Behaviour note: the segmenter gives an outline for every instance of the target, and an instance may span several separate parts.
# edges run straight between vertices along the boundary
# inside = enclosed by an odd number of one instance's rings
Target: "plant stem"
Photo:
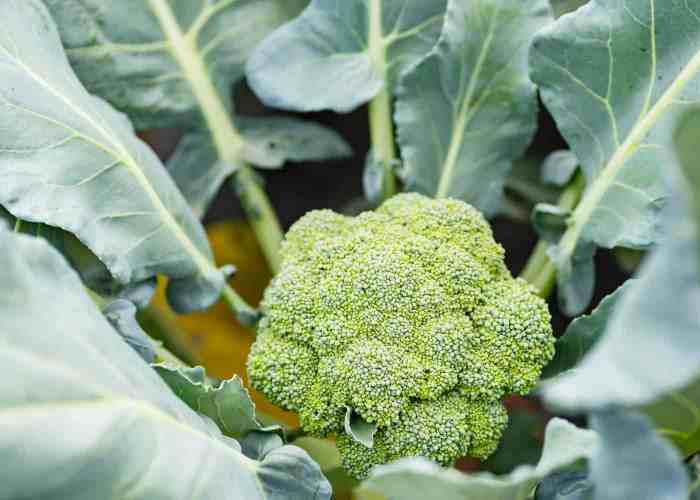
[[[15,223],[14,227],[14,231],[15,233],[19,233],[22,225],[22,219],[18,218],[17,217]]]
[[[234,187],[254,231],[263,253],[273,274],[276,274],[280,267],[281,262],[279,250],[283,237],[283,233],[274,209],[258,180],[254,172],[250,167],[242,166],[236,173],[233,181]]]
[[[230,115],[212,81],[209,77],[209,73],[197,47],[197,29],[184,34],[173,13],[167,0],[149,0],[152,9],[157,18],[170,45],[172,55],[178,63],[196,98],[211,134],[220,160],[237,166],[235,177],[240,193],[244,193],[245,199],[243,207],[272,271],[276,272],[279,268],[278,250],[283,237],[283,233],[276,215],[267,196],[255,178],[250,167],[243,159],[245,142],[231,120]]]
[[[369,123],[372,153],[374,161],[380,163],[385,170],[383,177],[382,201],[394,195],[397,189],[394,171],[394,164],[397,156],[394,138],[394,129],[392,107],[392,101],[387,80],[386,44],[382,31],[382,0],[369,0],[369,25],[368,44],[370,57],[375,67],[385,78],[384,86],[377,96],[375,96],[369,104]]]
[[[153,304],[152,304],[137,313],[137,318],[142,327],[156,342],[160,343],[162,348],[167,349],[170,353],[191,366],[193,366],[201,363],[198,353],[188,335],[172,318],[162,312]]]
[[[550,244],[540,238],[526,265],[520,275],[521,278],[532,284],[543,298],[548,298],[554,288],[556,281],[556,268],[547,255],[547,251]],[[564,191],[559,198],[558,205],[561,209],[569,211],[573,210],[580,200],[585,186],[585,180],[579,172],[574,179]]]
[[[250,327],[256,324],[260,316],[258,311],[252,307],[230,286],[226,284],[222,292],[222,297],[233,311],[235,312],[238,320],[242,325]]]

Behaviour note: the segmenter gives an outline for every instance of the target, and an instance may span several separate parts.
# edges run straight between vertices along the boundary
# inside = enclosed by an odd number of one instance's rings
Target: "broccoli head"
[[[490,226],[475,208],[453,199],[434,200],[414,193],[395,196],[376,210],[351,218],[326,210],[309,212],[289,230],[282,248],[283,267],[264,294],[258,337],[247,361],[251,384],[277,405],[298,413],[304,430],[319,437],[335,434],[345,467],[356,477],[363,478],[372,466],[406,456],[422,455],[447,466],[463,455],[485,458],[495,450],[508,418],[500,398],[509,393],[525,394],[535,386],[544,365],[554,356],[554,342],[547,305],[525,281],[513,278],[504,264],[504,249],[494,241]],[[347,408],[378,428],[371,448],[359,442],[343,430]]]

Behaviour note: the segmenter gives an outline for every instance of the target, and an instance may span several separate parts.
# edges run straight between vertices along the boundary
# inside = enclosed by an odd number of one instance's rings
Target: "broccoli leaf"
[[[174,53],[179,50],[163,31],[153,2],[144,0],[44,0],[55,19],[70,60],[77,74],[89,91],[101,96],[130,116],[138,129],[190,123],[198,115],[199,103],[191,84],[191,78],[182,67]],[[195,55],[203,61],[203,66],[221,94],[229,96],[231,84],[243,77],[243,66],[250,52],[267,34],[298,13],[304,6],[305,0],[209,0],[201,2],[179,0],[168,2],[177,21],[187,33]]]
[[[236,119],[245,143],[244,154],[246,160],[260,167],[279,168],[286,162],[316,161],[346,157],[352,154],[351,148],[343,138],[332,130],[315,123],[290,117],[275,116],[265,117],[246,117],[240,116]],[[175,152],[167,164],[170,173],[197,215],[203,216],[225,179],[236,171],[239,165],[220,161],[216,147],[209,132],[205,130],[195,130],[187,133],[180,142]]]
[[[153,342],[142,329],[136,319],[135,315],[137,311],[136,306],[132,303],[123,299],[118,299],[111,302],[102,308],[102,313],[112,326],[122,337],[124,341],[134,349],[145,362],[150,363],[154,362],[156,355],[156,348]]]
[[[345,432],[358,442],[369,448],[372,448],[374,444],[374,436],[378,429],[377,424],[366,421],[348,405],[344,422],[344,426]]]
[[[496,476],[490,473],[475,473],[467,476],[454,470],[446,470],[422,458],[403,459],[391,464],[376,467],[368,479],[361,484],[361,489],[383,494],[390,500],[422,500],[426,498],[439,498],[443,500],[462,500],[466,498],[475,498],[487,500],[523,500],[528,499],[539,481],[553,472],[570,466],[576,462],[590,457],[598,442],[598,438],[595,432],[578,428],[563,420],[555,418],[547,425],[544,448],[539,463],[535,467],[527,465],[521,466],[506,476]]]
[[[439,197],[454,197],[466,201],[487,213],[494,214],[501,203],[504,182],[516,159],[522,155],[533,136],[537,125],[537,103],[535,86],[528,77],[528,50],[534,34],[553,19],[547,0],[480,0],[474,1],[452,0],[448,4],[445,26],[438,45],[429,55],[402,77],[397,95],[396,118],[399,142],[404,160],[403,177],[408,189]]]
[[[636,413],[617,410],[608,412],[596,413],[591,416],[591,426],[600,436],[599,444],[589,462],[589,478],[594,484],[594,500],[658,499],[681,500],[687,499],[689,483],[688,476],[679,453],[666,441],[656,434],[649,420],[645,417]]]
[[[544,385],[544,397],[549,404],[562,410],[574,412],[595,410],[616,405],[638,406],[650,403],[670,392],[681,390],[700,375],[698,368],[700,341],[697,334],[700,329],[700,264],[697,257],[700,250],[699,233],[690,211],[690,190],[683,184],[678,170],[671,168],[670,191],[673,195],[666,214],[667,230],[665,241],[659,245],[643,263],[637,280],[625,290],[606,325],[605,333],[574,370],[559,377]],[[678,157],[683,161],[693,158],[681,152]],[[684,137],[684,132],[679,130],[676,137]],[[650,370],[651,365],[658,369]]]
[[[586,472],[574,471],[563,471],[554,473],[546,478],[538,485],[534,500],[591,500],[593,497],[593,484],[588,478]]]
[[[570,150],[558,150],[549,154],[545,159],[542,166],[542,180],[546,183],[562,187],[569,183],[572,179],[579,165],[578,159]]]
[[[246,74],[249,83],[263,102],[273,107],[302,111],[314,111],[328,109],[340,112],[348,112],[373,98],[385,86],[393,91],[401,73],[431,49],[439,36],[447,0],[313,0],[297,19],[279,28],[254,50],[246,66]]]
[[[244,457],[237,442],[224,436],[209,419],[198,415],[178,399],[151,368],[115,332],[85,292],[78,277],[56,250],[43,240],[0,230],[0,266],[3,270],[3,285],[13,293],[0,293],[0,363],[11,376],[0,379],[0,452],[2,492],[5,498],[86,499],[158,498],[181,499],[228,499],[233,497],[256,499],[307,498],[330,499],[330,488],[317,467],[301,449],[289,446],[276,449],[259,462]]]
[[[155,0],[130,0],[119,2],[104,0],[47,0],[56,18],[72,64],[87,87],[132,117],[139,128],[178,125],[209,130],[185,137],[182,154],[177,157],[179,186],[187,185],[187,198],[193,201],[195,211],[201,215],[225,178],[238,170],[242,183],[241,198],[247,197],[244,206],[250,217],[271,212],[271,208],[252,178],[247,161],[263,167],[276,166],[287,159],[306,158],[304,151],[312,125],[297,125],[293,122],[259,123],[248,124],[249,132],[244,135],[232,118],[230,91],[233,83],[242,77],[243,65],[252,49],[265,35],[300,11],[307,2],[299,0],[213,0],[202,2]],[[318,157],[325,147],[340,149],[337,141],[330,145],[327,132],[311,156]],[[270,141],[278,143],[281,135],[285,138],[279,153],[265,146]],[[207,159],[207,164],[195,164],[201,159]]]
[[[590,315],[582,316],[571,322],[562,336],[557,339],[555,356],[542,372],[542,379],[551,378],[574,368],[603,335],[611,315],[616,308],[620,298],[633,284],[634,280],[629,280],[611,294],[605,297]]]
[[[263,427],[255,416],[255,406],[250,397],[240,378],[236,376],[222,382],[216,387],[211,384],[206,376],[204,368],[200,367],[188,368],[173,367],[166,364],[158,364],[153,367],[175,394],[194,410],[212,419],[227,436],[234,438],[241,438],[253,431],[276,431],[281,429],[277,426]]]
[[[587,187],[581,202],[569,219],[567,228],[553,256],[562,280],[572,279],[571,262],[579,247],[592,243],[605,248],[617,247],[644,248],[657,240],[659,232],[659,215],[667,191],[663,184],[664,170],[675,161],[671,149],[673,124],[687,107],[700,99],[700,10],[693,2],[645,0],[595,1],[560,19],[537,35],[531,54],[532,78],[539,85],[543,101],[555,119],[562,134],[579,160],[587,181]]]
[[[140,282],[160,273],[170,276],[169,295],[172,306],[181,311],[205,308],[217,299],[224,280],[213,264],[212,255],[204,231],[154,153],[135,136],[128,120],[104,102],[88,94],[72,72],[64,53],[54,24],[44,6],[37,0],[13,0],[0,3],[0,15],[4,21],[0,41],[0,130],[0,203],[20,219],[57,226],[74,233],[102,260],[117,281],[123,284]]]
[[[683,118],[676,132],[674,140],[678,157],[682,172],[684,181],[686,181],[690,197],[690,206],[695,222],[697,231],[700,235],[700,170],[698,160],[700,156],[700,108],[696,107],[686,113]],[[697,257],[700,259],[700,252]]]

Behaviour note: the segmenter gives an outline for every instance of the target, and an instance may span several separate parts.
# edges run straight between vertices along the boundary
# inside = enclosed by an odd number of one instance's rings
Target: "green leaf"
[[[345,432],[349,435],[356,441],[369,448],[372,448],[374,443],[374,436],[378,429],[377,424],[366,421],[348,405],[344,422],[344,426]]]
[[[108,304],[102,308],[102,313],[115,330],[120,334],[125,342],[136,351],[143,360],[148,363],[154,362],[156,355],[155,346],[153,342],[147,335],[136,320],[135,315],[137,311],[136,306],[132,303],[123,299],[118,299]]]
[[[590,0],[552,0],[552,6],[556,17],[560,17],[564,14],[571,12],[586,4]]]
[[[698,232],[700,233],[700,108],[696,107],[686,113],[682,119],[674,137],[675,147],[681,170],[689,192],[690,198],[690,203]],[[700,253],[698,257],[700,260]]]
[[[579,314],[586,309],[594,293],[595,285],[595,273],[594,258],[597,247],[591,243],[583,243],[578,246],[572,257],[559,268],[557,274],[558,303],[560,311],[566,315],[571,316]],[[556,244],[565,232],[571,215],[571,210],[578,200],[579,189],[583,184],[583,176],[577,175],[572,182],[571,186],[562,194],[558,206],[546,204],[537,204],[533,210],[531,220],[535,229],[542,239],[548,243],[547,254],[551,260],[556,261],[558,250]],[[574,194],[575,198],[569,198],[569,194]]]
[[[248,82],[263,102],[272,107],[302,111],[333,110],[339,112],[348,112],[370,100],[385,86],[393,91],[402,72],[431,50],[439,35],[447,0],[313,0],[298,18],[275,31],[255,49],[246,66]]]
[[[653,419],[659,433],[673,442],[686,458],[700,451],[700,380],[696,379],[683,389],[669,392],[650,404],[642,406],[639,410]]]
[[[591,500],[593,497],[593,484],[587,477],[586,472],[572,471],[565,471],[563,472],[557,472],[544,479],[538,486],[534,500]]]
[[[257,117],[244,117],[240,116],[238,121],[242,135],[246,142],[246,149],[245,154],[247,161],[259,167],[269,168],[273,169],[282,167],[286,162],[306,162],[345,158],[352,155],[352,151],[348,143],[334,130],[312,122],[291,117],[279,116]]]
[[[275,116],[265,117],[245,117],[241,116],[236,119],[245,142],[243,159],[260,167],[271,168],[279,168],[289,161],[295,162],[314,161],[342,158],[352,155],[352,150],[345,140],[334,131],[315,123],[290,117]],[[219,160],[219,154],[210,133],[205,130],[188,131],[178,145],[173,155],[167,164],[169,172],[196,213],[202,217],[225,180],[239,168],[239,164]]]
[[[699,375],[700,327],[700,276],[697,259],[698,251],[697,231],[686,210],[687,202],[682,191],[675,190],[667,215],[668,225],[666,239],[645,261],[636,280],[626,288],[607,323],[604,334],[573,371],[564,374],[544,384],[544,397],[549,404],[564,411],[578,412],[599,409],[615,405],[636,406],[652,402],[670,391],[682,389]]]
[[[606,249],[615,247],[644,248],[657,240],[659,233],[659,215],[667,193],[664,183],[664,170],[675,163],[672,152],[673,125],[686,108],[700,98],[700,12],[693,2],[646,0],[590,2],[573,13],[562,17],[538,35],[531,51],[532,78],[539,85],[542,99],[557,123],[559,129],[580,162],[587,181],[587,188],[581,201],[569,221],[569,225],[558,246],[554,259],[558,269],[566,269],[579,246],[593,243]]]
[[[506,181],[506,188],[508,193],[524,201],[530,206],[540,203],[556,203],[561,190],[554,186],[544,183],[541,174],[541,166],[545,156],[536,152],[531,152],[520,158],[515,160],[513,168]]]
[[[0,203],[20,219],[57,226],[73,233],[99,257],[119,283],[126,284],[143,281],[159,273],[170,276],[169,296],[172,306],[181,311],[200,309],[214,303],[225,280],[214,266],[205,232],[153,152],[135,136],[127,119],[100,100],[87,93],[73,73],[65,57],[54,23],[39,0],[8,0],[0,4],[0,16],[4,19],[0,42],[0,147]]]
[[[164,32],[152,3],[145,0],[44,0],[56,20],[70,60],[80,79],[90,91],[101,96],[131,117],[138,129],[188,124],[199,115],[199,104],[188,75],[173,52],[180,50]],[[208,75],[222,95],[229,96],[232,83],[243,77],[243,66],[253,48],[270,32],[297,14],[306,2],[298,0],[212,0],[202,1],[177,0],[169,2],[175,18],[185,31],[195,53],[202,61]]]
[[[557,339],[555,355],[551,362],[546,366],[542,373],[542,379],[550,378],[572,369],[578,364],[603,335],[607,327],[610,317],[615,310],[620,299],[634,284],[634,280],[629,280],[611,294],[605,297],[590,315],[580,317],[571,322],[562,336]]]
[[[255,406],[240,377],[236,376],[222,382],[216,388],[207,380],[204,368],[198,367],[185,369],[164,364],[159,364],[152,366],[175,394],[194,410],[212,419],[227,436],[234,438],[241,438],[253,431],[278,431],[279,427],[263,427],[255,416]]]
[[[496,474],[506,474],[520,465],[526,464],[535,465],[541,455],[544,420],[542,416],[529,410],[517,409],[510,409],[508,417],[508,425],[504,431],[497,449],[494,454],[489,457],[484,464],[485,469]]]
[[[504,182],[515,160],[522,155],[531,140],[537,125],[537,103],[534,85],[528,77],[528,50],[534,34],[553,19],[547,0],[450,0],[445,25],[437,47],[402,78],[397,97],[396,118],[399,142],[404,160],[404,174],[408,189],[439,197],[455,197],[468,202],[492,215],[500,206]]]
[[[272,451],[261,463],[245,457],[235,441],[225,437],[209,419],[199,416],[177,398],[155,372],[118,336],[85,292],[78,276],[47,242],[2,230],[0,234],[0,266],[4,273],[0,298],[0,365],[13,376],[0,379],[0,476],[3,498],[81,499],[188,499],[224,500],[232,498],[269,499],[329,499],[331,490],[317,467],[300,448],[288,446]]]
[[[536,467],[526,465],[519,467],[511,473],[501,477],[488,473],[480,473],[465,475],[454,470],[446,470],[422,458],[403,459],[391,464],[376,467],[367,480],[361,484],[362,489],[383,494],[390,500],[423,500],[427,498],[438,498],[442,500],[463,500],[467,498],[490,500],[524,500],[530,497],[538,482],[553,472],[570,466],[580,460],[590,457],[598,441],[596,434],[591,431],[578,428],[563,420],[555,418],[547,425],[544,448],[540,460]]]
[[[548,155],[542,165],[542,178],[545,183],[551,184],[562,187],[568,184],[572,179],[578,167],[579,162],[575,155],[570,150],[557,150]]]
[[[591,426],[600,436],[599,444],[589,462],[589,478],[594,484],[594,500],[627,500],[631,499],[686,500],[688,496],[689,479],[680,455],[669,443],[656,434],[648,419],[641,415],[631,412],[624,412],[619,410],[591,415]]]

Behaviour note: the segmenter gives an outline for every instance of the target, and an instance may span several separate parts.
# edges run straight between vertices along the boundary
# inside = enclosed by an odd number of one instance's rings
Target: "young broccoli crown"
[[[337,442],[347,469],[357,477],[364,477],[372,466],[406,456],[422,455],[447,466],[464,454],[484,458],[494,452],[508,419],[500,398],[509,393],[527,394],[535,385],[543,367],[554,355],[554,342],[547,305],[525,281],[512,278],[503,261],[504,249],[494,241],[490,226],[475,208],[453,199],[434,200],[417,194],[400,194],[373,211],[351,218],[326,210],[309,212],[291,228],[282,247],[283,267],[266,292],[261,307],[263,317],[247,365],[252,385],[280,407],[298,412],[304,430],[318,436],[338,434]],[[379,427],[371,449],[345,434],[343,424],[347,407]]]

